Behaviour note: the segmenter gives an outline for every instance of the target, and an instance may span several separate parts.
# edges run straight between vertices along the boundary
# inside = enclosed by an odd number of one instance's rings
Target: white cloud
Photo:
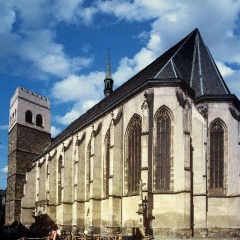
[[[32,62],[34,67],[40,71],[46,73],[61,77],[67,76],[71,73],[74,73],[78,71],[83,67],[87,67],[92,62],[91,58],[80,57],[76,58],[71,58],[67,57],[65,53],[62,45],[54,42],[55,35],[52,31],[48,30],[42,30],[40,31],[33,31],[25,32],[26,36],[26,40],[20,44],[18,53],[23,60]]]
[[[14,24],[16,17],[16,15],[11,6],[7,1],[2,1],[4,2],[0,2],[0,23],[1,21],[0,28],[0,34],[7,32],[11,32],[13,24]]]
[[[90,96],[89,98],[83,98],[83,99],[76,102],[75,103],[70,111],[68,111],[65,115],[61,116],[59,116],[59,115],[55,117],[55,121],[60,124],[64,125],[68,125],[78,118],[78,117],[84,113],[92,107],[99,102],[99,99],[92,100]]]
[[[80,112],[74,109],[73,109],[69,112],[68,112],[63,116],[56,116],[56,121],[61,124],[64,125],[68,125],[72,122],[77,118],[80,116]]]
[[[83,112],[85,112],[95,105],[96,104],[99,102],[96,100],[87,100],[85,101],[81,104],[81,108]]]
[[[233,70],[231,67],[227,66],[222,62],[216,61],[217,66],[221,74],[225,80],[226,83],[231,93],[234,93],[240,100],[240,80],[239,82],[240,76],[240,71],[238,70]]]
[[[0,125],[0,130],[7,130],[8,129],[8,125]]]
[[[8,166],[6,166],[0,170],[2,171],[0,172],[7,174],[8,172]]]
[[[55,17],[60,21],[64,21],[69,23],[70,22],[75,21],[76,16],[77,14],[77,10],[79,6],[83,1],[81,0],[75,0],[67,1],[63,0],[59,0],[57,1],[56,1],[53,7],[56,13]]]
[[[67,55],[63,45],[56,42],[56,27],[58,23],[77,24],[89,24],[92,20],[96,12],[95,7],[82,7],[83,0],[73,0],[67,3],[65,0],[53,1],[41,0],[43,1],[30,1],[26,0],[12,1],[6,1],[0,0],[0,21],[1,19],[0,32],[1,36],[0,41],[0,55],[4,61],[1,61],[2,69],[7,69],[15,66],[14,71],[21,73],[23,72],[36,78],[45,79],[50,76],[63,77],[76,73],[84,67],[88,67],[92,62],[92,57],[87,56],[71,57]],[[28,66],[28,72],[25,71],[26,63]],[[17,23],[15,23],[17,18]]]
[[[53,96],[57,101],[62,102],[67,102],[71,101],[75,102],[80,101],[85,98],[91,99],[94,100],[99,99],[102,97],[103,85],[103,81],[105,77],[105,73],[101,72],[93,72],[88,75],[82,75],[78,76],[74,75],[71,75],[65,79],[54,84],[54,85],[51,91]]]
[[[235,71],[231,69],[231,68],[227,66],[222,62],[216,61],[217,66],[220,72],[223,77],[223,78],[228,77],[234,74]]]
[[[51,136],[54,137],[58,135],[61,131],[61,129],[54,126],[51,126]]]
[[[58,21],[63,21],[67,23],[77,23],[82,22],[80,23],[88,24],[92,23],[92,21],[94,17],[97,12],[97,9],[93,6],[86,7],[82,7],[83,0],[73,0],[69,1],[63,0],[59,0],[54,3],[53,7],[55,14],[56,12],[55,16]]]
[[[229,75],[225,78],[226,83],[229,88],[231,92],[232,93],[234,94],[240,99],[240,71],[234,71],[233,74]]]
[[[113,72],[113,78],[115,82],[116,86],[119,86],[135,74],[141,70],[149,64],[154,60],[156,59],[158,50],[155,49],[155,44],[158,40],[157,39],[153,40],[151,38],[149,45],[150,46],[144,47],[132,58],[134,59],[130,59],[126,57],[121,59],[117,70],[114,74]]]
[[[51,91],[53,98],[59,103],[70,102],[74,102],[72,109],[68,111],[65,115],[61,116],[59,115],[55,117],[55,121],[63,125],[66,125],[71,123],[83,113],[102,99],[103,95],[103,81],[105,77],[105,73],[101,72],[93,72],[88,75],[79,75],[81,76],[72,75],[65,79],[55,84],[54,85]]]
[[[97,6],[99,11],[106,13],[110,13],[121,19],[125,19],[131,21],[142,21],[155,18],[162,14],[172,6],[176,9],[176,1],[174,5],[172,1],[165,1],[153,0],[149,1],[145,0],[133,0],[135,1],[124,0],[120,1],[116,0],[111,0],[113,1],[98,1],[98,2]]]

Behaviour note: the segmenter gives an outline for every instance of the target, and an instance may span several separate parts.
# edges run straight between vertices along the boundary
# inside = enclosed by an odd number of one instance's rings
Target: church
[[[98,234],[107,232],[120,233],[124,236],[130,236],[138,230],[143,237],[150,236],[155,239],[177,237],[181,238],[232,237],[240,237],[240,138],[239,130],[240,112],[240,101],[235,95],[231,94],[198,30],[197,28],[145,68],[114,91],[109,61],[104,85],[105,98],[73,122],[55,138],[51,140],[50,129],[50,103],[48,99],[24,88],[18,87],[10,102],[9,145],[9,167],[6,206],[6,224],[18,219],[24,224],[30,224],[39,218],[49,219],[57,223],[60,229],[86,230]]]

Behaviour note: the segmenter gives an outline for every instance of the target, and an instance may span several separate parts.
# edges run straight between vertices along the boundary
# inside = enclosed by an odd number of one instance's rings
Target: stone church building
[[[124,235],[130,235],[138,228],[143,236],[148,234],[157,239],[163,237],[175,237],[240,236],[240,137],[239,133],[240,103],[237,97],[231,94],[199,32],[196,28],[186,37],[114,91],[109,62],[105,84],[105,98],[73,122],[53,140],[50,136],[50,104],[48,99],[23,88],[18,88],[11,100],[9,134],[9,166],[6,208],[6,223],[18,219],[25,224],[30,224],[38,218],[50,219],[56,222],[61,229],[69,228],[92,231],[96,233],[111,232],[120,232]]]

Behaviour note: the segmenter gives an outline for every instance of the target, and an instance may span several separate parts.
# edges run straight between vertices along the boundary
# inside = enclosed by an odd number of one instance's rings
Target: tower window
[[[32,123],[32,112],[29,110],[27,110],[25,114],[25,122],[30,123]]]
[[[36,125],[42,127],[43,126],[43,122],[42,115],[41,114],[37,114],[36,119]]]

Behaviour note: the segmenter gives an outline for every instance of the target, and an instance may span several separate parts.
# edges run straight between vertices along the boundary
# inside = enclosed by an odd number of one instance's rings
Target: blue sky
[[[240,97],[240,36],[240,1],[210,0],[195,1],[153,0],[113,0],[105,1],[99,0],[93,1],[85,0],[7,0],[0,0],[0,132],[0,188],[6,188],[7,164],[7,148],[9,109],[9,101],[18,85],[48,97],[51,102],[51,111],[52,137],[62,130],[77,117],[103,98],[103,82],[105,75],[107,59],[107,49],[110,48],[112,73],[115,89],[196,28],[199,28],[204,41],[209,48],[231,92]]]

